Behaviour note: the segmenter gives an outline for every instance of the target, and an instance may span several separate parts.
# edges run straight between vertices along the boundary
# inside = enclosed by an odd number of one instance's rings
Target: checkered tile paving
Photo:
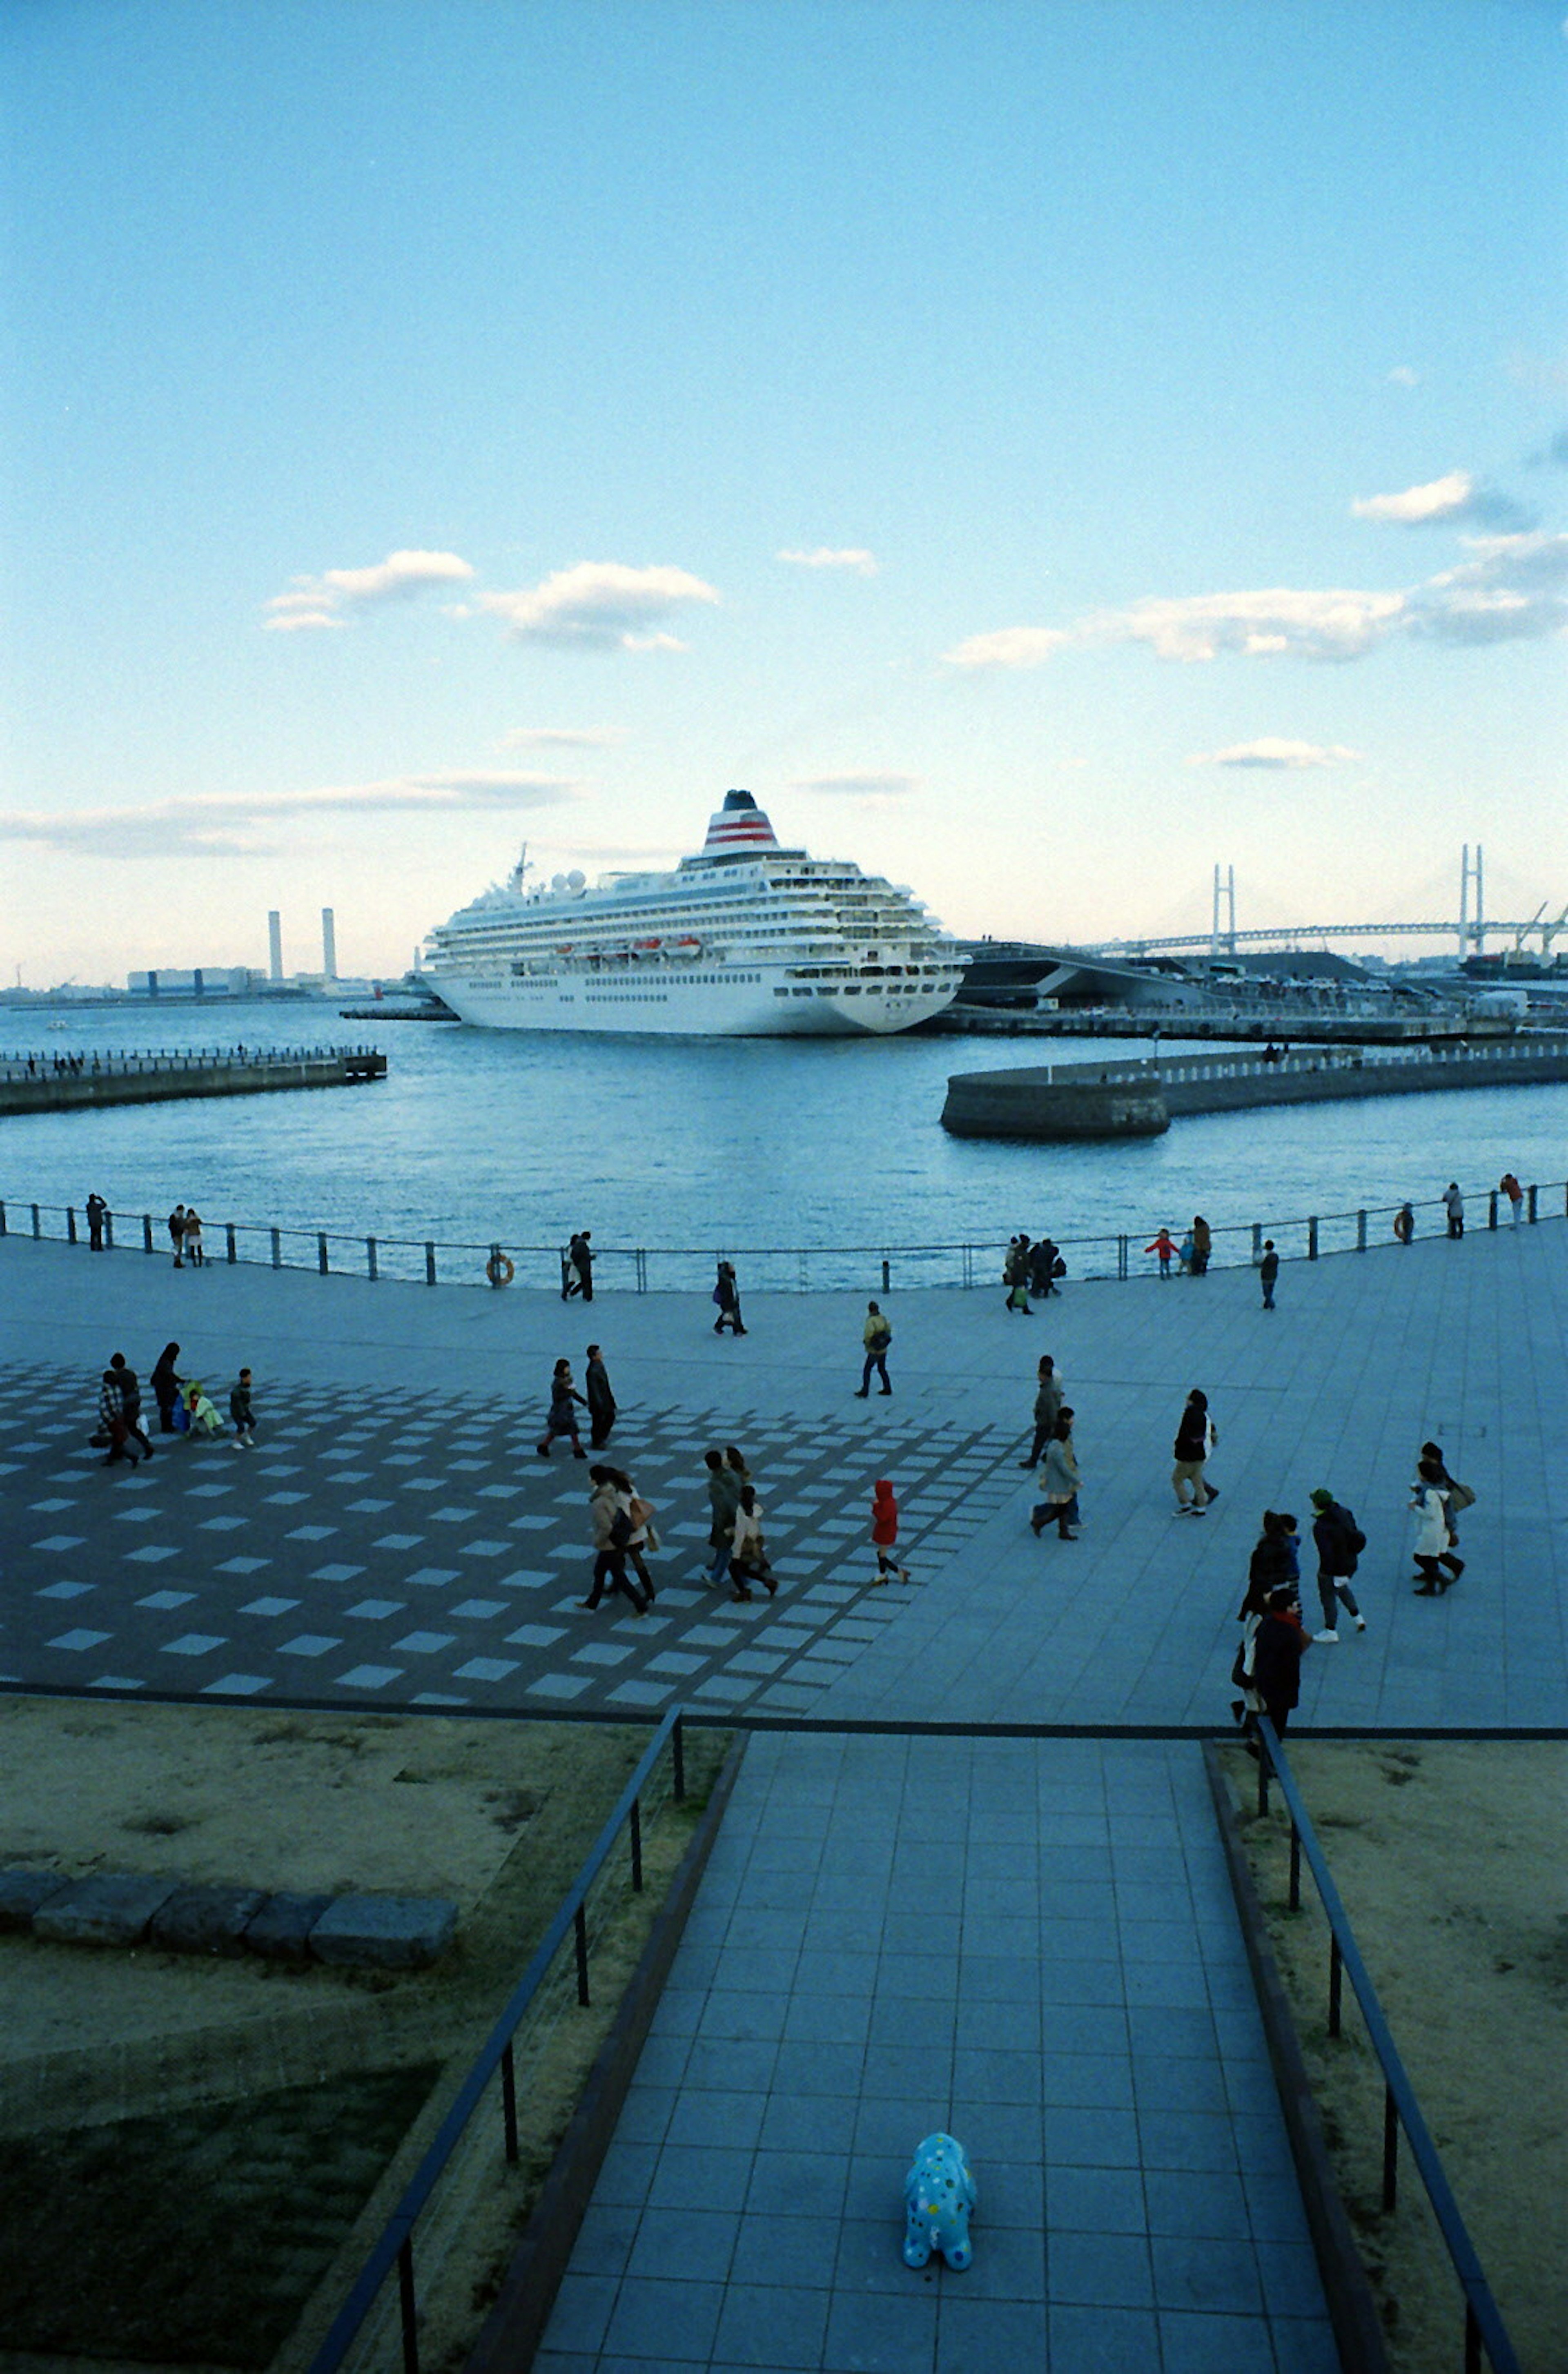
[[[30,1686],[136,1688],[233,1698],[277,1696],[402,1705],[650,1712],[678,1697],[696,1707],[805,1714],[938,1568],[1016,1491],[1015,1443],[957,1423],[933,1425],[875,1400],[852,1419],[669,1407],[623,1416],[607,1452],[660,1511],[655,1607],[641,1619],[610,1597],[592,1615],[580,1608],[590,1577],[585,1470],[559,1444],[548,1464],[536,1456],[531,1428],[477,1416],[469,1398],[421,1399],[407,1419],[355,1390],[267,1384],[255,1451],[157,1433],[152,1462],[105,1469],[91,1448],[97,1382],[39,1368],[0,1384],[0,1679]],[[761,1498],[779,1596],[737,1605],[709,1586],[704,1449],[735,1440],[744,1448]],[[869,1488],[885,1473],[901,1493],[901,1551],[918,1579],[910,1586],[870,1587]]]

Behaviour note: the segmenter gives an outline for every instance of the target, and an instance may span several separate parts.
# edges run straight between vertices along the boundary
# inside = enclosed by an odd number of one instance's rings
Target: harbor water
[[[1369,1209],[1383,1241],[1388,1210],[1405,1199],[1430,1206],[1451,1178],[1480,1199],[1509,1168],[1526,1181],[1561,1181],[1568,1171],[1568,1086],[1480,1089],[1185,1118],[1159,1139],[1048,1147],[949,1137],[939,1122],[949,1074],[1036,1062],[1126,1062],[1135,1043],[944,1035],[859,1040],[690,1040],[501,1032],[443,1025],[342,1021],[329,1006],[261,1002],[182,1008],[13,1009],[0,1025],[0,1052],[63,1052],[147,1048],[377,1043],[390,1057],[387,1079],[360,1087],[6,1118],[0,1124],[0,1190],[16,1228],[28,1204],[78,1206],[96,1190],[118,1215],[166,1214],[175,1200],[196,1203],[206,1222],[380,1240],[383,1274],[422,1275],[422,1241],[509,1248],[530,1283],[546,1283],[547,1267],[520,1258],[525,1248],[554,1249],[584,1225],[606,1254],[673,1248],[689,1258],[644,1269],[648,1285],[687,1283],[717,1251],[805,1250],[809,1258],[753,1267],[752,1284],[831,1286],[866,1274],[822,1258],[833,1249],[998,1248],[1019,1228],[1083,1246],[1080,1271],[1114,1265],[1086,1243],[1128,1234],[1137,1252],[1162,1222],[1177,1232],[1200,1211],[1219,1231]],[[930,1256],[904,1282],[961,1281],[955,1262]],[[986,1284],[996,1265],[984,1250],[973,1266]],[[266,1257],[246,1236],[242,1258]]]

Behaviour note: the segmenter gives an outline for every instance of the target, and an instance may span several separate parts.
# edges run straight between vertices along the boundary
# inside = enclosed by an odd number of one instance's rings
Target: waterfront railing
[[[1400,2134],[1421,2181],[1464,2299],[1464,2374],[1479,2374],[1483,2351],[1493,2374],[1520,2374],[1519,2361],[1453,2193],[1315,1832],[1297,1782],[1269,1719],[1256,1718],[1261,1745],[1257,1780],[1258,1814],[1267,1815],[1270,1780],[1278,1784],[1290,1817],[1289,1910],[1301,1911],[1303,1863],[1310,1872],[1329,1932],[1326,2033],[1337,2039],[1342,2033],[1343,1981],[1348,1977],[1384,2083],[1381,2203],[1385,2216],[1397,2208]]]
[[[88,1076],[134,1076],[147,1074],[211,1070],[240,1066],[265,1068],[366,1058],[379,1052],[370,1047],[336,1044],[308,1047],[247,1046],[242,1042],[227,1048],[170,1048],[64,1053],[58,1051],[0,1053],[0,1083]]]
[[[595,1245],[592,1275],[595,1292],[684,1292],[712,1289],[719,1257],[736,1264],[741,1292],[910,1291],[924,1287],[994,1288],[1001,1285],[1006,1244],[975,1237],[969,1241],[895,1245],[752,1246],[723,1241],[705,1247]],[[238,1264],[424,1284],[567,1289],[572,1284],[562,1246],[522,1243],[499,1234],[487,1241],[413,1239],[239,1220],[203,1223],[203,1258],[207,1265]],[[1438,1201],[1213,1226],[1209,1268],[1255,1267],[1269,1238],[1283,1263],[1397,1243],[1400,1214],[1409,1211],[1412,1237],[1446,1234],[1448,1214]],[[1157,1263],[1141,1231],[1057,1240],[1067,1283],[1153,1275]],[[85,1209],[7,1197],[0,1200],[0,1234],[91,1246],[90,1224]],[[166,1222],[148,1214],[106,1213],[100,1222],[103,1247],[173,1258]],[[1519,1209],[1520,1225],[1568,1216],[1568,1181],[1525,1187]],[[1494,1229],[1515,1224],[1509,1199],[1495,1190],[1464,1191],[1469,1227]]]

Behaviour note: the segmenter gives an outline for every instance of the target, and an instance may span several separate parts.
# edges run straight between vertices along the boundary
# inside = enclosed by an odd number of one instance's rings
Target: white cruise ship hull
[[[955,994],[956,979],[904,985],[869,982],[805,988],[782,967],[737,968],[728,975],[692,980],[662,969],[622,979],[442,975],[439,993],[465,1022],[483,1027],[515,1029],[708,1037],[878,1036],[897,1033],[946,1009]]]

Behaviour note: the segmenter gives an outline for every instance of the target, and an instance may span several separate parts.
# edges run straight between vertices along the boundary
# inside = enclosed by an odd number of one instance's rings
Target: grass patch
[[[429,2063],[187,2109],[171,2116],[137,2118],[0,2145],[0,2298],[6,2301],[6,2347],[52,2354],[265,2368],[287,2335],[435,2081],[440,2064]]]

